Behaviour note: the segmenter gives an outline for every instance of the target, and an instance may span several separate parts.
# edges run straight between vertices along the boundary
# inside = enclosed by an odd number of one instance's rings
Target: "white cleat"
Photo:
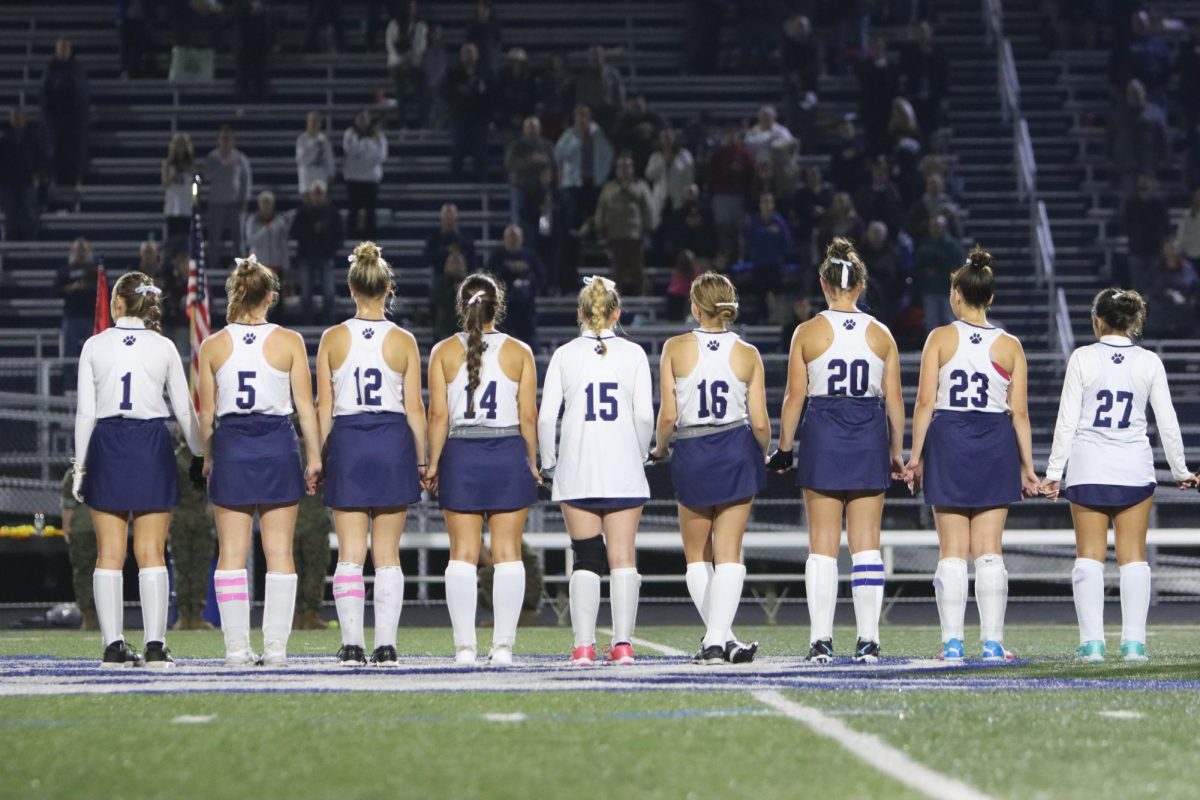
[[[477,662],[477,655],[476,648],[472,646],[459,646],[456,650],[454,662],[456,666],[475,666]]]
[[[254,667],[258,662],[258,656],[251,651],[246,650],[227,652],[224,663],[225,667],[238,669]]]
[[[288,660],[286,650],[286,644],[281,642],[266,642],[264,645],[264,650],[263,654],[257,663],[260,666],[271,668],[282,668],[288,666]]]
[[[488,662],[490,666],[504,668],[513,666],[513,660],[512,647],[509,645],[495,645],[489,656]]]

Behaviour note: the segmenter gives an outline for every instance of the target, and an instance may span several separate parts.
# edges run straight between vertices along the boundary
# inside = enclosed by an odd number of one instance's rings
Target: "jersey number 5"
[[[1092,427],[1112,428],[1112,418],[1108,415],[1114,409],[1114,392],[1105,389],[1097,392],[1096,398],[1099,404]],[[1124,402],[1124,411],[1116,426],[1119,430],[1130,427],[1130,418],[1132,409],[1133,393],[1128,391],[1116,391],[1115,396],[1115,402]]]
[[[251,409],[255,406],[256,396],[255,388],[251,382],[256,376],[256,371],[238,371],[238,395],[235,400],[235,403],[238,408],[247,410]]]
[[[585,420],[589,422],[598,420],[607,421],[616,420],[618,415],[618,404],[616,394],[619,385],[615,382],[602,382],[598,384],[588,384],[585,390],[587,401]],[[597,397],[598,395],[599,410],[597,415]]]
[[[949,395],[949,403],[951,407],[960,408],[966,408],[970,406],[977,408],[986,408],[988,404],[988,394],[989,380],[987,375],[980,373],[974,373],[969,376],[965,370],[955,370],[950,373],[951,384]],[[971,397],[964,396],[968,389],[969,383],[975,383],[975,391]]]

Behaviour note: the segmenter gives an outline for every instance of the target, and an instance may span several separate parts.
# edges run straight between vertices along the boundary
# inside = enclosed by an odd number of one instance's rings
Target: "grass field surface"
[[[318,798],[571,798],[605,794],[634,798],[738,798],[855,797],[1021,798],[1196,797],[1199,783],[1200,629],[1180,626],[1151,629],[1149,665],[1127,665],[1112,655],[1104,665],[1079,665],[1069,659],[1077,638],[1073,626],[1012,626],[1008,642],[1020,660],[997,668],[975,661],[951,667],[932,660],[939,638],[933,627],[884,627],[884,661],[874,666],[853,665],[843,658],[826,668],[803,665],[807,630],[793,627],[738,628],[740,638],[761,640],[760,659],[750,666],[692,666],[698,627],[640,628],[637,666],[581,669],[565,665],[570,631],[546,627],[520,630],[513,670],[453,668],[448,628],[401,628],[401,669],[346,670],[332,663],[339,632],[297,632],[292,639],[293,663],[285,670],[226,670],[218,664],[224,649],[219,632],[170,634],[179,667],[166,673],[98,670],[99,640],[94,633],[27,631],[0,634],[0,725],[7,749],[0,772],[0,797],[121,797],[146,793],[191,797]],[[844,654],[854,641],[853,629],[837,629],[834,642]],[[480,628],[481,648],[490,632]]]

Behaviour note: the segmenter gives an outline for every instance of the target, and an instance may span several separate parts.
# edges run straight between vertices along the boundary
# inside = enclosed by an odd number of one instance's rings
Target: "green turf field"
[[[739,638],[762,640],[761,659],[750,667],[698,667],[643,644],[636,667],[569,670],[560,664],[571,637],[566,628],[521,629],[516,653],[526,666],[510,672],[448,668],[452,640],[447,629],[401,629],[400,650],[407,658],[399,671],[341,670],[311,657],[335,651],[337,631],[293,635],[294,665],[285,673],[248,672],[245,684],[217,666],[187,659],[220,657],[220,633],[172,634],[169,641],[181,664],[171,677],[95,670],[99,639],[93,634],[29,631],[0,634],[0,727],[7,742],[0,774],[0,797],[121,797],[153,791],[186,797],[311,798],[572,798],[603,794],[637,798],[794,798],[819,793],[829,797],[1194,798],[1200,781],[1200,646],[1200,629],[1179,627],[1152,628],[1149,665],[1126,665],[1112,656],[1119,631],[1110,631],[1110,660],[1104,665],[1075,665],[1066,657],[1077,640],[1074,627],[1012,627],[1008,645],[1029,662],[993,668],[944,668],[927,661],[938,645],[934,627],[885,627],[885,663],[877,667],[811,668],[798,663],[808,631],[795,627],[738,629]],[[646,627],[637,636],[669,650],[692,652],[699,630],[681,627]],[[853,642],[853,630],[838,628],[835,642],[844,649]],[[934,772],[905,784],[896,773],[917,774],[922,766]],[[864,732],[887,744],[850,742]]]

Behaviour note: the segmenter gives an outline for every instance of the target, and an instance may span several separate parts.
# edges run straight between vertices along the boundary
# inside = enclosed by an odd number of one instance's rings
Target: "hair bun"
[[[371,241],[363,241],[356,246],[353,252],[353,258],[357,261],[364,264],[369,264],[378,261],[381,257],[381,251],[378,245]]]
[[[990,253],[982,248],[979,244],[976,244],[970,252],[967,261],[967,266],[972,269],[980,270],[992,267],[992,257]]]

